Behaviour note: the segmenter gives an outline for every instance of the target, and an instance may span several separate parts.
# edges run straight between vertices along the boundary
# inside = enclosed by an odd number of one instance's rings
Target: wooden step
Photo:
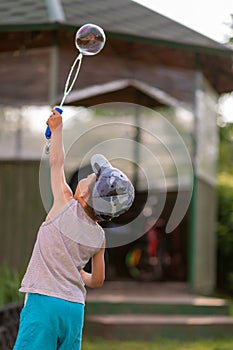
[[[189,315],[219,315],[228,316],[230,313],[230,304],[225,300],[220,298],[216,298],[192,294],[185,283],[149,283],[127,282],[106,282],[103,287],[99,289],[89,290],[87,294],[86,315],[103,314],[155,314],[174,315],[178,314]]]
[[[132,340],[153,340],[160,337],[167,338],[188,339],[223,337],[232,337],[233,333],[233,318],[229,317],[230,313],[230,307],[228,302],[223,299],[197,295],[191,292],[186,284],[172,283],[163,283],[111,282],[107,282],[102,289],[88,291],[87,297],[85,323],[84,332],[87,336],[94,337],[101,337],[107,339]]]
[[[131,314],[117,314],[113,315],[92,315],[86,316],[85,320],[84,335],[92,337],[101,337],[105,339],[130,340],[152,340],[163,337],[164,338],[189,339],[221,337],[232,337],[233,331],[233,318],[226,316],[206,316],[172,315],[159,315],[143,314],[139,315]]]
[[[106,300],[87,299],[86,308],[86,315],[111,314],[140,314],[144,313],[149,314],[177,315],[175,314],[188,315],[217,315],[228,316],[230,312],[230,307],[228,302],[224,300],[215,298],[202,298],[197,298],[190,299],[166,298],[162,298],[152,299],[148,298],[144,300],[141,298],[133,298],[118,300],[113,298]]]

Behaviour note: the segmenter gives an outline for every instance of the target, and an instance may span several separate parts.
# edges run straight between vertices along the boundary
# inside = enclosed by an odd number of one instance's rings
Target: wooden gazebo
[[[58,0],[44,1],[17,0],[0,2],[0,63],[1,83],[0,88],[1,106],[20,107],[24,105],[54,105],[61,98],[69,67],[77,54],[74,43],[74,36],[77,28],[86,23],[95,23],[103,28],[107,37],[107,42],[103,51],[96,56],[84,59],[77,84],[67,100],[67,104],[89,106],[105,102],[125,102],[136,103],[152,108],[159,106],[181,106],[188,109],[192,114],[194,124],[192,137],[193,141],[192,158],[194,173],[193,181],[194,185],[192,201],[190,206],[187,233],[188,267],[187,280],[195,291],[209,293],[214,290],[216,258],[215,253],[215,210],[216,206],[215,191],[215,168],[217,160],[217,144],[216,105],[219,95],[233,91],[232,56],[233,52],[230,48],[200,34],[162,15],[129,0],[91,0],[87,2],[82,0]],[[212,149],[206,146],[206,140],[209,136]],[[14,230],[7,221],[6,230]],[[5,171],[6,162],[2,162],[3,175]]]

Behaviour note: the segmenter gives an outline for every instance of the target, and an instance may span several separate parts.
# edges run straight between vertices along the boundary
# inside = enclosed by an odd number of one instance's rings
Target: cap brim
[[[100,172],[101,168],[105,168],[107,167],[112,168],[112,167],[109,161],[101,154],[97,154],[93,155],[90,162],[91,162],[91,166],[93,170],[96,175],[100,174]]]

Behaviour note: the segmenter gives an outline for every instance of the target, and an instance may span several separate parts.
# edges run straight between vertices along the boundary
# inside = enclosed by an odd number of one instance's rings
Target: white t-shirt
[[[85,304],[86,294],[86,290],[79,271],[87,264],[90,258],[94,255],[104,246],[105,240],[104,230],[86,214],[79,202],[72,198],[57,216],[49,221],[43,222],[39,229],[36,242],[33,251],[28,267],[21,284],[20,292],[29,293],[36,293],[61,298],[73,302]]]

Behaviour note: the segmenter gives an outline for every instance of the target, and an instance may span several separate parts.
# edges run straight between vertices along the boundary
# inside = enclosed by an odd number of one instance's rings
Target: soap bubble
[[[106,39],[103,29],[96,25],[92,24],[85,24],[77,31],[75,39],[75,44],[79,51],[84,55],[94,55],[100,52],[104,46]]]

